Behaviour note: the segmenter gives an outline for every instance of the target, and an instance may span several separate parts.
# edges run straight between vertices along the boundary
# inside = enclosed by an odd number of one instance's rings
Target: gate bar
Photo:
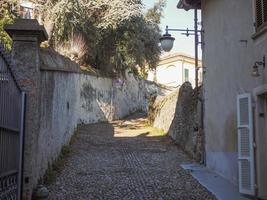
[[[20,149],[19,162],[19,166],[18,183],[18,200],[21,200],[21,198],[23,190],[23,173],[24,149],[24,138],[25,118],[25,112],[26,100],[26,96],[25,92],[22,92],[21,95],[21,109],[20,132]]]

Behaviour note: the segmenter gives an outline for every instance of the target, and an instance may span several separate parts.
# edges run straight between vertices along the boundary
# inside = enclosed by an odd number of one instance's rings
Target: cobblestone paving
[[[182,163],[192,162],[186,156],[167,136],[162,136],[161,132],[153,131],[149,128],[144,126],[145,118],[132,118],[124,121],[116,121],[112,123],[102,123],[90,125],[84,125],[79,128],[78,138],[72,146],[72,152],[66,163],[66,165],[53,184],[48,187],[50,194],[49,199],[54,200],[137,200],[189,200],[193,199],[198,200],[211,200],[216,199],[186,171],[179,166]]]

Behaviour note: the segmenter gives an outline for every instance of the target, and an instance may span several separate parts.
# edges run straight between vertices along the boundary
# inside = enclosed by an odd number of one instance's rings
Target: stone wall
[[[189,82],[186,82],[176,91],[172,93],[166,97],[157,97],[154,101],[150,102],[149,117],[154,127],[161,129],[168,133],[173,140],[187,153],[193,158],[198,161],[201,161],[202,157],[203,147],[203,136],[201,128],[201,107],[200,96],[196,89],[194,90]]]
[[[151,93],[157,93],[159,90],[157,86],[135,77],[130,73],[126,73],[125,77],[114,80],[107,78],[81,73],[78,65],[70,60],[50,50],[41,50],[40,55],[41,60],[40,103],[40,129],[38,137],[37,170],[37,177],[41,177],[45,172],[49,163],[51,163],[59,154],[62,146],[68,143],[75,130],[77,124],[86,123],[93,123],[105,121],[109,121],[122,118],[138,110],[146,112],[148,109],[148,98]]]
[[[171,124],[175,114],[175,110],[179,92],[179,89],[178,89],[166,96],[155,96],[150,99],[149,108],[149,119],[150,123],[152,123],[154,127],[161,129],[166,133],[169,131]]]
[[[147,111],[148,98],[153,93],[160,93],[161,89],[156,85],[146,81],[138,79],[130,73],[126,73],[125,77],[120,77],[116,80],[82,73],[79,66],[67,58],[50,49],[39,49],[40,43],[48,39],[44,26],[40,26],[37,20],[27,19],[16,19],[12,25],[8,25],[4,28],[11,37],[13,41],[12,58],[12,70],[19,86],[26,94],[25,121],[24,136],[23,169],[22,186],[23,184],[22,200],[31,200],[33,188],[37,185],[39,178],[43,176],[48,166],[59,154],[63,145],[68,144],[78,124],[83,123],[93,123],[103,121],[107,121],[124,117],[138,110]]]

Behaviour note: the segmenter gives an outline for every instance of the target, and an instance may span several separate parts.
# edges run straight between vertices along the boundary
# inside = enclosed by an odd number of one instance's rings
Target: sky
[[[165,28],[167,24],[169,28],[173,28],[186,29],[187,27],[190,29],[194,29],[194,14],[193,10],[191,11],[185,11],[176,7],[179,0],[167,0],[167,5],[164,10],[164,16],[161,22],[160,26],[161,28],[163,33],[165,33]],[[179,32],[169,32],[174,38],[175,36],[174,46],[170,53],[173,53],[178,52],[188,54],[192,56],[194,56],[194,36],[191,36],[187,37]],[[156,1],[157,0],[143,0],[144,5],[148,8],[152,7]],[[199,14],[199,22],[200,20],[200,12]],[[199,50],[200,54],[201,56],[201,52]]]

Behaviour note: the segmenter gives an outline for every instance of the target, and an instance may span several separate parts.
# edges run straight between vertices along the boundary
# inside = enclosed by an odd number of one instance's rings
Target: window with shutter
[[[189,81],[189,69],[184,69],[184,81]]]
[[[237,96],[237,115],[238,137],[238,156],[239,178],[239,190],[241,194],[255,195],[255,174],[254,163],[253,130],[253,123],[251,99],[251,94],[243,94]]]
[[[255,20],[256,24],[255,22],[256,27],[256,31],[257,31],[267,24],[267,0],[255,0],[255,11],[256,17],[255,15],[256,22]]]

